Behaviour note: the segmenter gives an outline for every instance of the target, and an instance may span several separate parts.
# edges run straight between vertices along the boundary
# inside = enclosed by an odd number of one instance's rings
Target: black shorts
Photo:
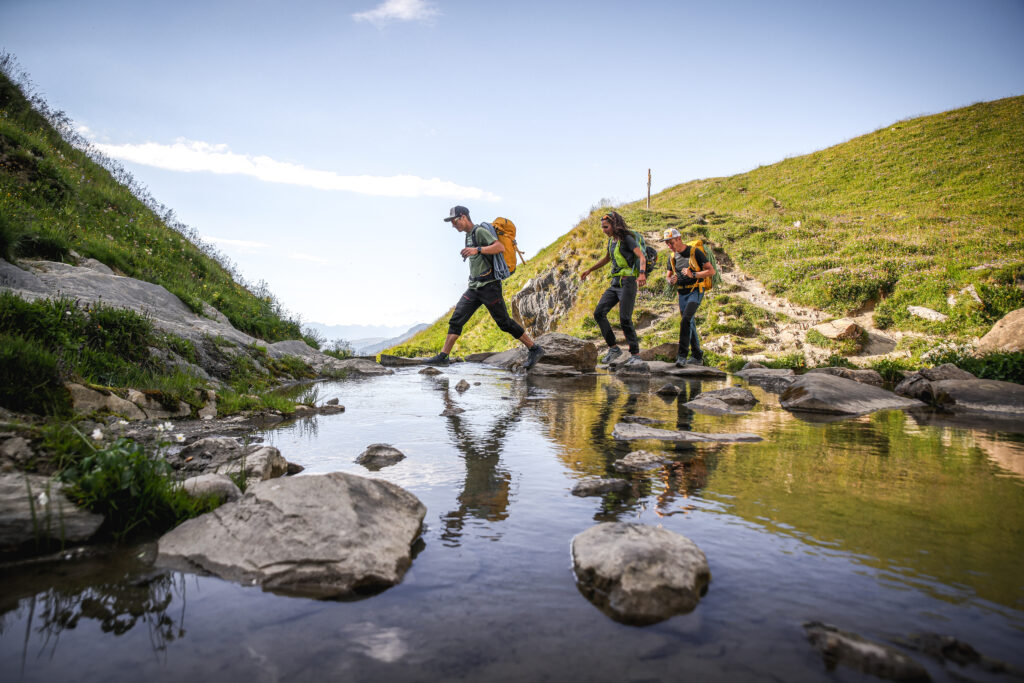
[[[461,335],[463,327],[480,306],[484,305],[500,329],[518,339],[525,333],[524,328],[509,316],[503,296],[502,287],[500,281],[492,281],[478,288],[467,289],[458,302],[450,319],[448,333],[452,334]]]

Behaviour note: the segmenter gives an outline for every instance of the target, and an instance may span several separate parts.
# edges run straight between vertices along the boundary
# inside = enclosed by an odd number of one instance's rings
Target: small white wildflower
[[[103,434],[100,428],[95,428],[91,434],[91,438],[96,441],[99,441],[103,439]]]
[[[174,435],[175,441],[179,443],[180,443],[184,442],[185,438],[184,434],[183,433],[179,433]]]
[[[123,419],[119,419],[115,424],[119,426],[124,426],[129,424],[128,421],[127,421]]]
[[[41,492],[37,498],[38,505],[44,507],[49,503],[49,498],[46,492]]]

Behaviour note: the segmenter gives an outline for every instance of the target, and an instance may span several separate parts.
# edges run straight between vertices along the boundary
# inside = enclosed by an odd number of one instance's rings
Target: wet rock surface
[[[622,458],[615,461],[613,464],[614,469],[620,472],[641,472],[659,467],[670,461],[670,458],[664,454],[641,450],[631,452]]]
[[[692,442],[696,443],[705,442],[755,442],[762,441],[762,437],[751,433],[737,433],[733,434],[723,433],[702,433],[696,432],[660,429],[640,424],[622,422],[615,425],[612,434],[613,438],[622,441],[644,440],[645,439],[683,443]]]
[[[210,573],[232,581],[260,585],[266,590],[318,598],[353,597],[378,591],[398,583],[412,562],[412,545],[419,535],[426,508],[414,495],[388,482],[339,472],[267,481],[253,486],[242,499],[184,523],[159,540],[159,566],[191,572]]]
[[[878,387],[883,387],[884,380],[879,372],[869,369],[856,369],[841,367],[824,367],[822,368],[815,368],[807,371],[807,374],[826,374],[839,377]]]
[[[599,478],[582,481],[576,484],[571,491],[573,495],[583,497],[601,495],[608,493],[613,493],[622,494],[631,490],[631,483],[623,479],[607,478]]]
[[[754,405],[758,402],[752,392],[745,388],[739,387],[729,387],[722,389],[702,392],[699,396],[718,399],[732,406],[743,407],[750,407]]]
[[[597,356],[597,348],[594,343],[559,333],[548,333],[534,340],[546,351],[533,370],[543,365],[568,366],[581,373],[593,372],[596,368]],[[527,351],[525,347],[519,348],[495,354],[486,359],[484,364],[510,370],[519,370],[527,359]]]
[[[826,374],[811,373],[798,377],[780,396],[780,405],[787,410],[842,415],[862,415],[881,410],[914,408],[924,406],[920,401],[899,396],[883,389],[851,380]]]
[[[407,457],[403,453],[389,444],[383,443],[376,443],[369,446],[357,457],[355,461],[372,471],[376,471],[388,466],[394,465]]]
[[[1024,418],[1024,385],[994,380],[979,379],[961,380],[950,380],[932,381],[930,387],[933,403],[944,410],[959,413],[986,413],[1005,417]]]
[[[635,625],[646,625],[656,623],[675,615],[692,611],[706,592],[711,577],[706,558],[698,546],[686,537],[666,530],[637,524],[610,522],[592,527],[573,538],[571,549],[574,570],[579,591],[607,615],[620,622]]]
[[[889,680],[904,681],[929,681],[930,677],[925,669],[916,661],[893,648],[867,639],[854,633],[843,631],[832,625],[819,622],[806,622],[804,627],[808,640],[822,654],[826,668],[831,671],[839,664],[865,673]]]
[[[724,415],[733,414],[741,411],[736,411],[727,403],[717,398],[702,394],[695,399],[682,404],[686,407],[695,412],[711,415]]]

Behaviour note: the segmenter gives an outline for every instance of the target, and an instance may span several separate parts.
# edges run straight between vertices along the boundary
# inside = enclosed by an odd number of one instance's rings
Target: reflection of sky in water
[[[1024,665],[1018,645],[1024,618],[1019,562],[1024,553],[1024,487],[1012,468],[1024,452],[1021,435],[918,422],[902,414],[876,414],[828,424],[807,423],[779,409],[776,397],[752,387],[761,403],[745,415],[718,417],[694,414],[679,405],[703,390],[700,382],[684,382],[681,402],[650,394],[665,381],[626,384],[612,378],[529,382],[476,365],[455,365],[434,379],[405,368],[390,377],[320,384],[318,402],[337,397],[347,412],[294,423],[263,434],[307,474],[340,470],[391,481],[413,491],[427,506],[423,548],[401,584],[365,600],[337,603],[285,598],[214,579],[173,574],[180,592],[154,592],[147,624],[169,619],[162,649],[155,651],[150,630],[135,626],[116,638],[87,618],[71,631],[52,621],[45,650],[41,610],[31,611],[31,599],[45,603],[53,581],[64,582],[71,603],[124,576],[146,576],[145,568],[100,577],[83,590],[44,573],[25,584],[5,580],[7,613],[0,617],[0,666],[25,661],[25,680],[138,680],[205,680],[214,672],[230,680],[526,680],[555,676],[611,680],[671,678],[682,672],[713,679],[821,680],[825,671],[802,637],[801,623],[819,619],[882,641],[925,630],[954,635],[993,657]],[[694,612],[641,630],[609,621],[574,589],[569,554],[571,537],[599,521],[632,521],[661,526],[692,538],[707,554],[713,576],[708,593]],[[616,443],[610,430],[628,414],[652,418],[657,426],[707,432],[753,432],[766,437],[761,444],[663,445],[651,442]],[[630,495],[577,498],[569,492],[580,479],[616,475],[611,462],[640,447],[672,454],[671,464],[633,477]],[[390,443],[408,456],[401,463],[372,473],[353,461],[369,444]],[[917,653],[936,680],[950,680],[948,671]],[[462,394],[453,387],[464,377],[474,386]],[[446,406],[465,410],[455,417],[440,417]]]

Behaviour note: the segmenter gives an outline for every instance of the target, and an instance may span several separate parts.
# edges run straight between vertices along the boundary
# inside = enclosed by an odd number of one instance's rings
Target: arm
[[[580,275],[581,280],[585,280],[589,274],[598,269],[609,263],[610,259],[606,254],[592,267],[582,272]]]
[[[700,264],[700,258],[698,258],[698,263],[701,270],[695,272],[687,268],[686,272],[690,274],[688,276],[697,279],[713,276],[716,272],[709,260],[705,260],[704,264]]]
[[[460,252],[463,257],[467,257],[477,254],[477,249],[479,249],[479,253],[489,255],[496,255],[504,252],[504,247],[500,242],[496,241],[489,245],[476,248],[472,247],[466,247]]]
[[[634,254],[639,258],[639,273],[637,279],[638,286],[644,286],[646,283],[646,273],[644,272],[646,269],[646,256],[643,250],[641,250],[638,246],[633,249]]]

